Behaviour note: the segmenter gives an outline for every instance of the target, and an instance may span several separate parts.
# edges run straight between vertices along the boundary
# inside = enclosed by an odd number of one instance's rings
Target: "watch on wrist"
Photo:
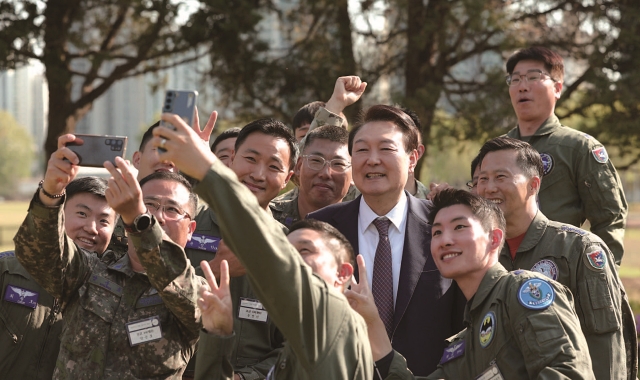
[[[124,224],[124,228],[126,232],[133,233],[139,233],[144,231],[151,226],[152,220],[150,213],[143,213],[136,217],[131,225]]]

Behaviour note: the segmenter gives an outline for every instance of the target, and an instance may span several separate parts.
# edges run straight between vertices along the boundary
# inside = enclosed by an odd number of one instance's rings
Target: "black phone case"
[[[73,142],[66,145],[79,157],[79,166],[96,167],[102,168],[105,161],[109,161],[115,165],[115,157],[119,156],[124,158],[126,151],[127,142],[128,138],[123,136],[95,135],[90,135],[76,134],[75,136],[83,139],[83,144],[79,145]]]

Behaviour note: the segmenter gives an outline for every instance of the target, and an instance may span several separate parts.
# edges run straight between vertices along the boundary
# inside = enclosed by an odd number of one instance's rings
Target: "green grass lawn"
[[[29,202],[0,202],[0,251],[13,250],[13,237],[17,231],[18,228],[24,219],[27,213]]]

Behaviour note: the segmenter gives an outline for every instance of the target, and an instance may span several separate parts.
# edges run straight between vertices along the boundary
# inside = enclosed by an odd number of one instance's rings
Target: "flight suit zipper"
[[[42,344],[42,347],[38,358],[37,365],[37,369],[39,373],[41,367],[41,363],[45,350],[47,346],[47,340],[53,325],[56,322],[57,316],[60,311],[60,304],[59,300],[55,297],[52,308],[47,321],[47,327]]]

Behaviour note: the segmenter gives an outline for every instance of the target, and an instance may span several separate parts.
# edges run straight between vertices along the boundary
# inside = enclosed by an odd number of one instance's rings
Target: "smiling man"
[[[465,329],[447,340],[448,347],[444,351],[437,370],[426,378],[454,380],[465,379],[594,379],[586,343],[573,307],[572,295],[565,287],[537,273],[520,270],[508,273],[498,261],[498,256],[504,241],[505,221],[499,209],[479,196],[466,191],[446,188],[434,196],[434,207],[429,219],[432,225],[431,253],[442,275],[455,280],[468,301],[465,308]],[[371,294],[366,283],[352,286],[353,291],[347,293],[351,304],[366,320],[374,359],[382,377],[389,380],[425,378],[414,376],[406,368],[406,363],[402,356],[391,350],[390,344],[382,329],[375,313],[371,311]]]
[[[14,379],[51,379],[60,347],[59,338],[62,328],[61,303],[46,292],[17,260],[14,252],[2,252],[0,256],[0,279],[2,299],[0,306],[0,329],[8,333],[0,334],[0,372],[4,377]],[[66,189],[68,198],[64,210],[64,225],[68,236],[80,247],[100,255],[106,250],[115,225],[116,213],[107,203],[105,196],[107,180],[95,177],[84,177],[72,181]]]
[[[195,212],[197,199],[186,179],[179,174],[164,172],[153,173],[138,183],[130,164],[116,157],[117,168],[108,162],[104,164],[112,176],[105,194],[109,206],[119,214],[129,234],[127,250],[118,254],[108,249],[100,258],[71,241],[60,223],[66,198],[65,189],[78,172],[78,157],[65,145],[76,140],[74,135],[63,135],[58,140],[58,150],[51,155],[44,179],[30,204],[28,215],[15,236],[16,258],[64,308],[65,330],[60,337],[60,351],[54,373],[55,379],[78,378],[180,378],[190,357],[194,352],[201,324],[200,315],[196,305],[197,293],[204,280],[196,275],[183,250],[195,226],[192,216]]]
[[[154,144],[163,143],[167,150],[163,155],[175,162],[180,169],[201,181],[197,191],[219,216],[223,236],[247,269],[247,276],[261,302],[246,302],[242,307],[253,316],[264,316],[269,312],[269,318],[279,327],[287,341],[270,370],[269,379],[341,379],[368,380],[372,378],[373,366],[364,324],[361,317],[351,310],[344,295],[340,293],[349,281],[352,270],[351,264],[338,262],[337,253],[350,254],[348,243],[330,228],[315,230],[308,224],[290,234],[289,242],[280,224],[262,210],[264,206],[248,190],[213,154],[194,143],[195,135],[177,115],[162,115],[177,129],[161,128],[155,132]],[[219,358],[221,353],[228,360],[234,347],[234,340],[239,340],[235,319],[233,323],[236,335],[227,336],[231,329],[218,331],[209,324],[202,340],[214,339],[211,349],[214,358]],[[202,374],[203,379],[229,379],[237,375],[225,359],[222,367],[203,359],[204,350],[199,350],[198,366],[210,366]],[[312,266],[321,268],[322,278],[313,274],[311,268],[303,263],[301,253]],[[210,281],[211,289],[217,289],[216,281]],[[226,312],[227,322],[231,322],[230,314]]]
[[[418,155],[418,131],[412,119],[399,108],[383,105],[369,107],[362,120],[349,134],[349,148],[352,159],[353,181],[362,194],[353,201],[332,205],[308,215],[307,217],[324,221],[334,226],[347,237],[356,252],[364,256],[367,266],[367,278],[373,286],[376,304],[395,349],[406,356],[410,370],[419,375],[427,375],[435,369],[445,347],[444,340],[461,329],[464,299],[457,286],[441,276],[430,254],[430,226],[427,220],[431,202],[413,197],[405,189],[408,173],[414,170]]]
[[[628,207],[620,179],[603,145],[591,136],[562,125],[554,113],[556,102],[560,97],[563,86],[564,72],[563,58],[555,52],[545,47],[532,47],[517,52],[509,58],[506,65],[510,99],[518,120],[518,125],[508,132],[507,136],[528,142],[540,153],[543,163],[543,184],[539,191],[540,209],[552,220],[578,226],[589,220],[592,232],[602,238],[613,253],[616,263],[620,264],[624,253],[623,242]]]
[[[637,379],[637,342],[634,318],[611,252],[598,236],[570,225],[549,220],[538,208],[536,196],[541,186],[543,163],[538,153],[528,143],[505,137],[498,137],[485,143],[480,151],[480,174],[477,188],[478,194],[495,204],[503,211],[506,221],[506,244],[500,255],[500,263],[509,270],[525,269],[541,273],[569,288],[574,296],[582,329],[587,341],[597,379]]]
[[[303,152],[299,158],[294,171],[299,180],[299,190],[296,196],[291,199],[273,200],[270,205],[274,218],[289,228],[296,221],[303,219],[306,215],[329,205],[341,202],[347,193],[352,179],[350,156],[348,150],[348,133],[344,128],[328,125],[313,130],[307,134]]]

